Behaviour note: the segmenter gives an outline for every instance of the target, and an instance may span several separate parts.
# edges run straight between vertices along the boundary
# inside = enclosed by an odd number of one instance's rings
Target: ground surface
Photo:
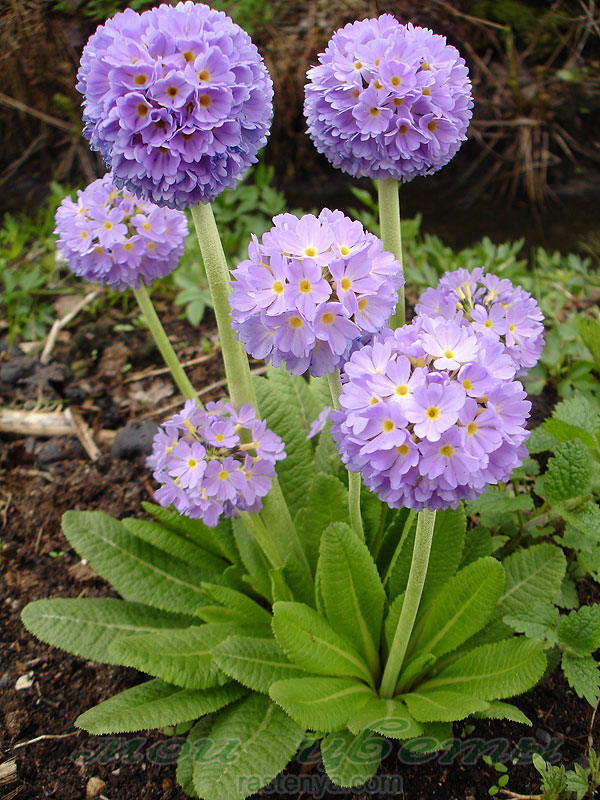
[[[16,403],[30,407],[69,402],[81,409],[82,417],[93,430],[104,431],[101,457],[93,463],[75,439],[52,440],[0,435],[0,521],[2,544],[0,567],[0,800],[37,800],[49,797],[67,800],[102,797],[106,800],[182,800],[185,796],[176,784],[174,766],[155,762],[168,761],[169,739],[162,733],[123,737],[120,758],[110,737],[93,737],[74,729],[73,722],[82,711],[141,680],[135,670],[97,665],[71,656],[38,642],[23,628],[18,614],[28,601],[47,597],[108,596],[113,590],[82,563],[60,532],[60,517],[68,509],[100,509],[118,517],[140,514],[140,501],[152,499],[153,485],[139,450],[143,445],[143,431],[135,431],[116,456],[110,452],[110,433],[133,421],[161,420],[157,411],[179,401],[166,375],[137,376],[162,366],[143,328],[115,332],[116,319],[123,323],[122,314],[112,309],[100,321],[83,318],[76,332],[61,337],[51,362],[45,369],[15,353],[0,353],[0,368],[6,380],[0,385],[0,405]],[[458,725],[454,735],[486,744],[499,739],[509,771],[508,789],[524,794],[540,791],[537,775],[530,764],[513,764],[526,737],[542,751],[558,753],[566,765],[583,757],[593,712],[556,674],[517,702],[534,723],[532,728],[501,722],[481,722],[466,729]],[[460,756],[444,764],[435,759],[421,764],[409,764],[395,749],[384,763],[388,773],[402,777],[391,796],[382,791],[345,794],[322,789],[318,761],[290,765],[290,781],[270,797],[312,800],[315,796],[357,798],[393,796],[414,800],[484,800],[501,773],[479,759],[475,764],[464,764]],[[166,327],[183,359],[201,359],[206,353],[200,345],[201,337],[215,341],[210,317],[201,331],[193,331],[177,320]],[[191,377],[197,387],[206,387],[222,379],[217,353],[191,368]],[[310,774],[314,789],[298,783],[297,774]],[[586,587],[583,591],[600,600],[596,587]],[[219,387],[205,397],[217,397]]]

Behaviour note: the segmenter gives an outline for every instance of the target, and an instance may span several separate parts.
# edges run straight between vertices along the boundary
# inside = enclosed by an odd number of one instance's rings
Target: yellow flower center
[[[145,117],[148,113],[148,108],[145,104],[141,103],[139,103],[137,107],[137,112],[139,117]]]
[[[226,480],[229,474],[227,471],[223,470],[219,473],[218,478],[221,480]]]
[[[142,74],[138,74],[135,78],[134,81],[136,85],[142,86],[146,84],[147,80],[147,75]]]
[[[427,127],[429,131],[434,132],[436,132],[435,131],[437,127],[437,120],[432,120],[428,123]]]
[[[188,50],[183,53],[183,56],[186,62],[190,62],[194,60],[194,56],[193,52]]]
[[[377,400],[379,399],[374,396],[372,396],[370,400],[370,407],[380,401]]]
[[[422,95],[429,96],[431,95],[431,93],[430,89],[426,87],[423,91]]]
[[[211,104],[211,99],[208,95],[204,94],[199,97],[199,105],[205,108],[209,107]]]
[[[113,226],[112,222],[108,221],[107,220],[104,224],[104,228],[109,231],[110,230],[114,227]]]
[[[366,308],[367,304],[367,298],[361,298],[361,299],[358,303],[358,310],[362,312]]]
[[[334,320],[334,314],[330,312],[326,312],[322,315],[321,319],[322,323],[328,325],[332,324]]]
[[[478,427],[476,423],[472,422],[468,424],[467,429],[467,433],[470,437],[471,436],[477,431]]]
[[[348,291],[351,287],[351,283],[350,279],[344,277],[341,281],[341,289],[344,291]]]
[[[380,110],[376,107],[371,107],[369,112],[371,116],[375,117],[379,116],[380,112]]]
[[[401,134],[406,134],[408,131],[408,127],[406,124],[402,124],[398,129],[398,132]]]
[[[446,349],[444,352],[444,357],[447,359],[453,359],[454,357],[454,353],[450,349]]]
[[[398,87],[400,84],[401,86],[401,81],[400,77],[396,76],[393,76],[391,80],[391,83],[394,87]]]
[[[426,415],[430,420],[434,420],[438,419],[440,415],[440,410],[436,407],[432,406],[427,409],[426,414]]]
[[[357,99],[360,95],[360,91],[358,88],[354,88],[351,93],[353,98]]]
[[[385,433],[389,433],[390,432],[395,428],[395,426],[392,420],[388,419],[383,422],[383,423],[382,427]]]
[[[145,222],[142,226],[144,230],[148,231],[151,230],[151,226],[149,222]]]
[[[399,446],[398,445],[397,450],[400,454],[400,455],[405,456],[409,453],[409,449],[408,445],[404,444],[403,444]]]
[[[380,90],[384,87],[383,86],[380,82],[376,80],[373,85],[376,90]]]
[[[302,327],[303,326],[303,322],[301,318],[297,316],[292,316],[290,320],[290,324],[293,328],[298,329]]]
[[[317,250],[313,247],[307,247],[304,251],[304,255],[307,257],[312,258],[317,255]]]
[[[446,457],[450,457],[452,456],[454,452],[454,448],[450,445],[445,445],[440,448],[440,454]]]
[[[341,255],[346,256],[350,253],[349,247],[343,246],[340,249],[340,251]]]
[[[509,328],[509,331],[512,333],[514,333],[515,329],[515,325],[513,324],[511,324]]]
[[[194,458],[190,458],[187,463],[190,468],[193,469],[197,466],[197,462]]]
[[[130,242],[126,242],[124,245],[124,249],[128,251],[132,250],[133,248],[133,244]]]
[[[149,242],[147,246],[147,249],[151,251],[153,251],[154,250],[156,246],[154,242]]]
[[[395,393],[399,396],[403,397],[407,395],[408,393],[408,386],[406,385],[398,385],[396,388]]]
[[[198,73],[198,75],[199,81],[203,82],[207,82],[210,78],[210,74],[208,70],[204,69]]]
[[[310,281],[305,279],[305,280],[300,281],[299,286],[299,288],[300,292],[304,293],[308,293],[310,292],[312,287]]]
[[[85,240],[86,239],[88,238],[88,232],[84,230],[80,233],[81,238]]]
[[[466,391],[470,391],[473,387],[472,383],[467,379],[463,379],[462,384],[463,386]]]
[[[223,442],[225,437],[224,436],[223,434],[217,434],[215,437],[215,439],[219,442]]]
[[[429,62],[422,62],[421,67],[421,69],[425,71],[429,71],[430,69],[430,65],[427,63]]]
[[[488,329],[491,329],[493,325],[492,321],[488,319],[484,323],[484,327]]]
[[[172,98],[176,97],[178,93],[178,89],[174,86],[170,86],[167,90],[167,95]]]
[[[277,280],[272,285],[272,289],[275,294],[280,295],[284,292],[284,287],[281,281]]]
[[[354,62],[354,67],[357,71],[358,70],[362,69],[362,65],[363,66],[361,62],[357,60],[357,61]]]

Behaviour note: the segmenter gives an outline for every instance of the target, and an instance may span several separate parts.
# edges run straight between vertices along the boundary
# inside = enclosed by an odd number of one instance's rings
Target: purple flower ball
[[[179,209],[211,201],[226,188],[232,188],[257,158],[257,153],[266,142],[272,115],[273,84],[261,57],[247,33],[222,12],[210,9],[207,5],[187,1],[174,7],[164,4],[139,15],[130,9],[118,14],[97,29],[88,42],[82,54],[77,87],[84,97],[85,134],[93,150],[99,150],[119,186],[125,186],[137,195],[161,205]]]
[[[368,19],[348,24],[334,34],[325,51],[319,55],[319,64],[308,71],[309,82],[305,88],[305,111],[309,134],[318,150],[335,166],[355,177],[409,181],[418,175],[432,174],[449,162],[466,138],[473,105],[468,69],[456,48],[446,43],[446,39],[425,28],[401,24],[391,15],[385,14],[376,19]]]
[[[222,516],[229,517],[239,511],[259,512],[262,507],[262,499],[270,491],[275,473],[275,463],[285,458],[283,440],[257,419],[256,410],[249,404],[244,405],[238,414],[230,403],[222,401],[208,403],[205,410],[194,400],[188,400],[181,411],[161,426],[154,438],[152,455],[148,459],[148,466],[153,469],[153,476],[161,485],[154,497],[163,506],[173,505],[180,514],[203,520],[206,525],[214,527]]]
[[[391,507],[435,510],[457,506],[461,500],[475,498],[485,491],[487,485],[505,481],[527,453],[524,443],[530,434],[524,427],[531,407],[521,383],[514,380],[515,364],[499,342],[474,332],[456,321],[421,316],[396,331],[387,331],[353,354],[345,365],[339,411],[331,412],[333,435],[344,463],[351,472],[361,472],[365,485]]]
[[[77,203],[67,196],[56,211],[56,228],[54,232],[59,236],[57,247],[73,273],[90,281],[107,285],[114,289],[139,288],[141,281],[149,285],[157,278],[163,277],[176,268],[183,253],[188,229],[184,212],[156,206],[115,187],[110,173],[77,192]]]
[[[485,274],[483,268],[476,268],[470,272],[463,268],[446,274],[435,288],[429,288],[422,294],[416,307],[416,313],[443,317],[448,320],[455,320],[462,325],[469,326],[477,333],[503,344],[505,351],[513,360],[518,376],[523,376],[537,364],[544,346],[544,317],[535,299],[520,286],[514,287],[510,280],[500,278],[492,274]]]
[[[274,227],[263,236],[261,242],[254,236],[249,246],[249,257],[234,270],[230,301],[233,309],[232,327],[250,355],[259,359],[271,360],[277,368],[285,361],[288,370],[294,374],[309,372],[315,376],[322,376],[342,366],[354,346],[364,337],[378,332],[386,325],[396,306],[398,289],[404,282],[401,263],[390,252],[384,252],[382,242],[372,234],[365,231],[361,224],[346,217],[339,211],[324,209],[317,218],[309,213],[300,219],[290,214],[280,214],[273,219]]]

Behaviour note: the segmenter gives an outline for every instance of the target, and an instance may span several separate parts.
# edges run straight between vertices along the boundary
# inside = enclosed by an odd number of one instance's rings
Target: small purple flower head
[[[544,346],[543,315],[533,296],[519,286],[515,287],[508,279],[501,279],[492,274],[485,274],[483,268],[477,268],[470,272],[464,268],[445,274],[436,288],[429,288],[422,294],[416,307],[417,313],[457,321],[462,325],[470,328],[489,342],[501,343],[504,353],[509,356],[518,376],[525,375],[538,361]],[[490,352],[484,365],[489,367]]]
[[[270,491],[275,473],[275,462],[285,458],[283,441],[256,418],[256,409],[247,404],[237,412],[230,404],[223,401],[208,404],[204,410],[193,400],[188,400],[183,409],[160,427],[154,438],[153,451],[147,462],[160,486],[155,495],[158,502],[164,506],[174,505],[180,514],[201,519],[209,526],[214,527],[222,516],[229,517],[237,511],[261,511],[263,498]]]
[[[110,173],[77,192],[77,203],[67,196],[56,211],[56,233],[59,237],[57,246],[72,272],[77,276],[121,290],[129,287],[138,288],[141,281],[149,285],[157,278],[163,277],[176,268],[183,253],[188,229],[184,212],[156,206],[116,188]]]
[[[378,332],[387,322],[397,303],[397,290],[404,282],[401,265],[391,253],[383,251],[382,241],[339,212],[324,209],[318,217],[308,214],[299,219],[289,213],[274,217],[274,227],[263,236],[260,243],[254,236],[249,248],[249,257],[234,270],[230,300],[233,310],[232,324],[237,336],[251,356],[272,361],[278,367],[283,361],[290,372],[300,375],[308,370],[314,377],[333,372],[345,362],[353,346],[365,336]]]
[[[465,139],[473,107],[471,86],[465,61],[454,47],[447,44],[445,38],[424,28],[401,24],[388,13],[376,19],[368,19],[348,24],[334,34],[325,51],[319,55],[319,64],[308,71],[304,109],[310,136],[318,149],[332,164],[353,176],[409,181],[416,176],[432,174],[449,162]]]
[[[526,453],[523,444],[528,437],[525,425],[531,406],[520,383],[514,379],[514,369],[504,376],[505,364],[499,362],[496,341],[491,349],[489,339],[463,326],[460,321],[421,316],[396,331],[386,331],[351,356],[344,368],[339,410],[331,413],[333,435],[344,462],[350,471],[361,472],[366,485],[390,506],[433,510],[457,506],[460,500],[476,498],[490,484],[506,481]]]
[[[139,14],[127,8],[98,28],[86,45],[81,58],[77,88],[84,96],[84,134],[113,171],[116,184],[162,206],[181,209],[203,202],[211,202],[223,189],[234,187],[265,145],[272,115],[273,84],[262,59],[247,33],[223,13],[191,0],[172,6],[164,4]]]

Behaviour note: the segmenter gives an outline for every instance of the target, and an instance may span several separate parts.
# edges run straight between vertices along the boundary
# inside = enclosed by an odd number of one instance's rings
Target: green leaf
[[[575,762],[573,770],[569,770],[566,774],[566,787],[567,791],[574,793],[576,800],[583,800],[586,795],[591,796],[587,793],[594,788],[593,784],[590,788],[590,780],[591,776],[588,770],[584,769],[581,765]],[[600,362],[600,353],[598,359]]]
[[[351,717],[370,699],[376,698],[374,693],[363,683],[355,679],[344,678],[309,677],[278,681],[271,686],[270,695],[289,715],[305,728],[327,732],[333,732],[344,728]]]
[[[529,453],[534,454],[545,452],[552,452],[560,442],[547,431],[543,425],[540,425],[532,431],[530,436],[527,442],[527,446]]]
[[[559,644],[562,650],[573,656],[585,656],[591,654],[600,647],[600,603],[589,606],[583,606],[576,611],[572,611],[567,615],[561,616],[556,629]]]
[[[200,691],[173,686],[158,679],[154,679],[133,687],[112,697],[80,715],[75,722],[76,726],[96,735],[129,732],[158,728],[191,720],[213,712],[238,699],[246,690],[242,687],[233,683]]]
[[[307,410],[314,402],[307,384],[301,376],[293,376],[284,369],[280,370],[269,368],[268,373],[269,379],[256,378],[254,383],[261,415],[267,420],[269,428],[279,435],[285,443],[286,459],[278,463],[277,470],[279,482],[293,518],[306,501],[306,496],[313,478],[313,462],[312,445],[306,438],[314,416]]]
[[[489,703],[487,708],[483,711],[474,713],[473,717],[477,718],[494,719],[505,719],[511,721],[525,724],[530,726],[533,724],[525,714],[520,709],[513,705],[502,701],[497,700]]]
[[[317,473],[312,483],[305,507],[301,508],[296,516],[296,524],[300,538],[305,548],[313,572],[316,566],[322,532],[333,522],[349,523],[348,498],[348,490],[340,480],[332,475]]]
[[[574,425],[587,431],[595,437],[600,431],[600,412],[597,406],[593,405],[583,394],[577,394],[557,404],[554,409],[552,415],[556,419]]]
[[[551,603],[546,602],[544,603],[536,603],[530,606],[525,607],[516,612],[504,616],[503,622],[519,633],[524,633],[528,638],[544,640],[550,638],[551,630],[558,620],[559,616],[559,610]],[[553,643],[556,636],[552,638]]]
[[[226,607],[239,613],[242,618],[247,618],[249,622],[257,624],[265,624],[270,626],[271,622],[271,614],[254,600],[246,595],[234,589],[216,584],[204,582],[201,587],[209,597]]]
[[[543,675],[546,665],[542,643],[522,637],[513,637],[500,642],[484,645],[469,652],[444,669],[437,675],[419,686],[422,691],[443,690],[463,692],[481,700],[490,701],[513,696],[521,693],[532,687]]]
[[[364,660],[358,652],[333,630],[331,626],[313,609],[300,603],[288,602],[274,603],[272,627],[278,643],[292,663],[312,673],[330,676],[355,677],[373,685],[373,679]]]
[[[600,666],[591,655],[583,657],[579,657],[571,656],[565,653],[563,655],[561,665],[566,678],[569,684],[575,691],[579,697],[584,698],[589,702],[592,707],[596,707],[600,693]]]
[[[547,500],[552,504],[556,504],[573,497],[577,497],[588,493],[591,483],[592,457],[589,451],[580,440],[562,442],[549,460],[545,475],[544,486]]]
[[[487,556],[491,556],[495,551],[495,542],[489,529],[481,526],[477,526],[470,529],[466,534],[464,548],[460,568],[464,567],[480,558]]]
[[[461,720],[476,712],[485,710],[488,704],[469,695],[447,690],[432,690],[426,692],[422,691],[410,693],[402,696],[408,707],[410,712],[415,719],[421,722],[449,722]]]
[[[594,437],[587,431],[575,425],[556,419],[550,418],[543,423],[544,430],[559,442],[563,442],[571,440],[579,440],[588,448],[592,450],[597,450],[597,443]],[[556,449],[553,446],[552,450]]]
[[[212,655],[215,662],[221,670],[245,686],[256,691],[268,694],[271,686],[275,682],[305,675],[304,670],[290,663],[280,646],[272,639],[257,638],[241,636],[231,636],[213,650]]]
[[[591,354],[597,368],[600,369],[600,321],[596,319],[590,319],[579,315],[577,318],[577,324],[581,338]]]
[[[378,648],[383,617],[385,594],[376,566],[366,546],[346,524],[334,523],[322,535],[319,563],[321,588],[328,620],[334,630],[350,642],[365,659],[374,674],[379,668]]]
[[[489,485],[485,492],[475,500],[466,501],[469,514],[478,514],[481,525],[493,528],[502,528],[507,515],[519,511],[528,511],[533,509],[533,502],[530,494],[522,494],[514,495],[509,491],[500,489]]]
[[[419,653],[432,653],[438,657],[455,649],[484,627],[492,615],[504,586],[504,571],[501,564],[493,557],[484,557],[464,568],[440,590],[427,609],[423,618],[422,629],[415,646],[415,651]]]
[[[590,501],[577,511],[569,511],[565,509],[559,509],[560,515],[567,523],[563,536],[563,544],[587,552],[592,552],[595,546],[600,545],[600,507],[594,502]]]
[[[186,744],[181,750],[177,763],[176,776],[177,781],[188,795],[194,798],[198,798],[193,783],[194,757],[195,749],[200,741],[206,739],[209,735],[215,720],[214,715],[206,715],[199,720],[191,729],[187,735]]]
[[[328,734],[321,742],[321,752],[325,771],[334,784],[343,787],[359,786],[365,783],[376,774],[385,751],[386,742],[384,738],[370,731],[365,731],[356,736],[346,730]]]
[[[579,599],[574,581],[567,575],[563,580],[559,591],[554,599],[554,603],[559,607],[569,609],[577,608],[579,605]]]
[[[295,599],[311,606],[315,606],[314,585],[312,579],[308,579],[306,570],[295,554],[291,553],[287,558],[282,568],[269,570],[272,582],[272,602],[283,600]]]
[[[117,656],[121,664],[135,668],[174,685],[195,689],[203,689],[226,683],[229,679],[224,676],[213,661],[211,654],[212,649],[233,634],[243,630],[242,626],[223,624],[207,624],[179,630],[170,630],[138,635],[116,640],[111,646],[111,652]]]
[[[231,520],[221,520],[217,526],[212,528],[208,527],[200,519],[194,519],[181,515],[174,511],[149,502],[142,502],[142,506],[146,512],[155,517],[165,527],[188,538],[202,548],[213,554],[227,559],[235,563],[239,562],[239,557],[231,529]]]
[[[242,519],[234,519],[232,525],[236,544],[241,556],[244,565],[249,573],[248,578],[249,584],[256,592],[270,601],[272,597],[271,592],[271,581],[269,574],[271,566],[267,558],[246,526]]]
[[[360,498],[361,514],[366,544],[370,550],[377,534],[382,516],[384,505],[377,495],[371,492],[363,485],[361,488],[361,500]]]
[[[412,717],[405,704],[397,699],[385,699],[375,698],[368,701],[347,723],[349,730],[356,734],[365,729],[373,730],[387,737],[400,740],[413,738],[419,736],[423,733],[423,727]]]
[[[427,574],[421,602],[423,607],[432,596],[455,574],[461,559],[465,539],[466,517],[462,504],[457,510],[449,509],[437,512]],[[387,585],[388,595],[392,599],[405,590],[411,565],[416,530],[416,526],[411,526],[407,534],[403,539],[400,553],[396,560]]]
[[[209,572],[214,572],[219,575],[230,566],[229,562],[201,548],[190,540],[183,537],[159,524],[133,518],[126,518],[121,521],[128,532],[159,549],[185,562],[203,569]]]
[[[209,735],[213,750],[224,754],[223,758],[196,760],[193,777],[194,786],[199,796],[207,800],[241,800],[256,792],[276,777],[295,754],[305,734],[304,729],[300,727],[263,694],[253,694],[218,715]]]
[[[42,641],[86,659],[109,664],[125,664],[109,651],[109,646],[114,640],[143,633],[151,633],[161,629],[184,628],[190,625],[192,619],[152,609],[143,605],[110,598],[58,598],[31,602],[22,610],[22,621],[26,628]]]
[[[339,455],[333,438],[330,432],[331,426],[330,420],[328,421],[319,435],[318,442],[315,451],[314,468],[316,472],[329,473],[337,474],[341,471],[342,467]]]
[[[199,607],[206,603],[206,598],[200,587],[201,582],[210,578],[211,574],[194,566],[190,566],[131,535],[120,522],[101,512],[89,512],[67,511],[63,517],[63,532],[71,545],[101,577],[110,582],[117,591],[126,596],[166,611],[194,614]]]

